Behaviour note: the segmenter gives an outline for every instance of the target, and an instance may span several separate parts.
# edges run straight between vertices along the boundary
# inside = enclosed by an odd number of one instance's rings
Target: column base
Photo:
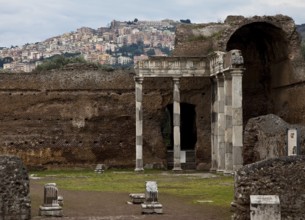
[[[142,214],[162,214],[163,212],[163,208],[162,204],[154,202],[152,203],[145,203],[141,204],[142,210]]]
[[[143,172],[145,170],[142,168],[135,168],[135,170],[133,171],[138,172]]]
[[[224,173],[225,170],[221,169],[217,169],[216,172],[219,173]]]
[[[54,217],[61,217],[63,216],[63,212],[62,207],[58,205],[56,206],[43,206],[43,205],[39,207],[39,216]]]
[[[233,176],[234,175],[234,171],[232,170],[225,170],[223,174],[226,176]]]
[[[174,167],[172,170],[172,171],[177,172],[182,172],[183,171],[181,167]]]

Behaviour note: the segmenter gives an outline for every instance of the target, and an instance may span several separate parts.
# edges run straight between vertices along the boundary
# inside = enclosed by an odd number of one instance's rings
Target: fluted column
[[[233,156],[233,170],[235,171],[242,167],[243,165],[242,149],[243,147],[243,118],[242,97],[242,76],[243,70],[241,69],[233,69],[231,70],[232,80],[232,134]]]
[[[136,166],[135,171],[143,171],[143,117],[142,100],[143,96],[142,87],[143,78],[141,77],[136,77],[135,80],[135,85],[136,105]]]
[[[230,71],[226,71],[223,75],[224,75],[224,93],[225,103],[224,107],[225,123],[224,125],[225,129],[225,139],[224,137],[225,145],[225,173],[230,174],[232,174],[233,170],[233,166],[232,159],[233,161],[232,154],[232,79]]]
[[[181,165],[180,156],[181,146],[180,127],[180,78],[173,78],[174,85],[173,90],[173,121],[174,147],[174,165],[173,169],[174,171],[178,171],[181,170]]]
[[[217,84],[218,109],[217,114],[217,131],[218,129],[217,136],[217,146],[218,150],[217,154],[218,166],[217,171],[222,173],[225,169],[225,155],[224,130],[224,120],[225,122],[224,113],[224,79],[222,74],[219,74],[216,76]]]

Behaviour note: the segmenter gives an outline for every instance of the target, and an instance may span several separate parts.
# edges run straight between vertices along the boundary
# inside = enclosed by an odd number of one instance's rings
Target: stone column
[[[217,158],[217,115],[217,84],[215,76],[210,79],[211,83],[211,166],[210,170],[211,172],[215,172],[216,171],[218,167]]]
[[[173,78],[174,85],[173,92],[173,133],[174,139],[174,165],[173,170],[175,171],[179,171],[183,169],[181,169],[180,154],[181,149],[180,125],[180,79],[178,78]]]
[[[142,91],[142,86],[143,78],[141,77],[136,77],[135,80],[135,86],[136,106],[136,166],[135,171],[143,171],[143,145],[143,117],[142,100],[143,96]]]
[[[225,135],[224,139],[225,143],[225,173],[227,174],[231,174],[233,173],[232,152],[232,79],[231,74],[228,70],[223,74],[224,76],[224,94],[225,102],[224,109],[225,121],[224,125],[225,129]]]
[[[218,74],[216,77],[217,81],[217,97],[218,101],[217,122],[217,144],[218,152],[217,156],[218,164],[217,171],[222,173],[225,169],[225,149],[224,134],[225,136],[224,127],[225,120],[224,115],[224,79],[222,74]]]
[[[242,155],[243,141],[243,118],[242,97],[242,74],[243,70],[241,69],[233,69],[229,71],[231,71],[232,79],[232,145],[233,153],[232,157],[233,161],[233,170],[235,171],[239,169],[243,166],[243,159]]]

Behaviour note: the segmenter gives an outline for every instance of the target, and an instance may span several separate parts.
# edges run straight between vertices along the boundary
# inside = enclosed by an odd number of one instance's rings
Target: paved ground
[[[126,202],[130,200],[128,194],[124,193],[94,192],[60,190],[60,194],[64,197],[64,218],[44,218],[49,220],[53,219],[80,220],[134,220],[138,219],[151,220],[155,219],[162,220],[186,220],[190,219],[211,220],[229,220],[229,210],[225,210],[217,209],[208,205],[205,203],[196,205],[187,203],[184,198],[165,194],[159,195],[159,200],[162,204],[164,214],[160,215],[141,215],[141,206],[137,205],[130,205]],[[31,194],[30,192],[32,203],[32,219],[38,220],[45,219],[38,216],[38,209],[40,204],[41,206],[43,199],[43,185],[35,180],[31,180]]]

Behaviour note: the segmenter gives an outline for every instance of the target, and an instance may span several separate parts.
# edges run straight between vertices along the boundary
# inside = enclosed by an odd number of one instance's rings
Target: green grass
[[[90,170],[56,170],[52,171],[34,172],[35,176],[44,177],[39,182],[42,184],[49,182],[56,182],[59,188],[70,190],[95,191],[114,192],[139,193],[143,193],[145,189],[145,181],[153,180],[158,182],[159,194],[171,194],[177,196],[186,198],[187,202],[198,204],[200,203],[197,201],[213,201],[210,205],[214,206],[229,207],[231,202],[233,199],[233,178],[220,175],[212,178],[203,178],[199,175],[183,174],[185,175],[177,175],[171,172],[155,171],[156,170],[146,171],[143,173],[136,173],[131,170],[108,170],[102,174],[97,174]]]

